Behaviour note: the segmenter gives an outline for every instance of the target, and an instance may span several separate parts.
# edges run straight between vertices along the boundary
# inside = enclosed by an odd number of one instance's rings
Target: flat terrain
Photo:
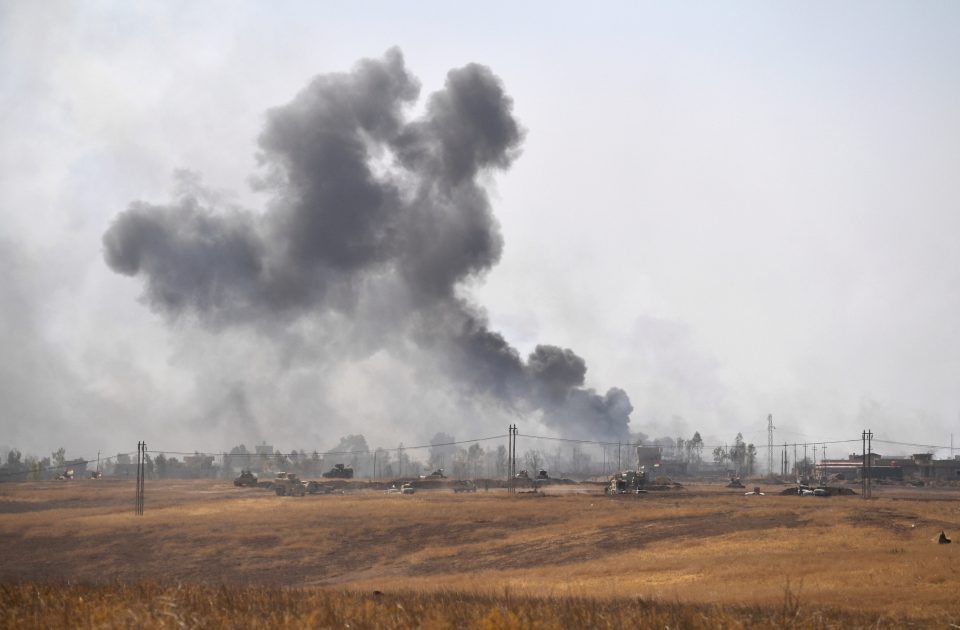
[[[960,492],[881,487],[870,502],[855,496],[825,498],[774,496],[782,487],[765,487],[771,496],[743,496],[744,491],[704,485],[635,497],[606,497],[597,486],[550,486],[545,493],[508,495],[503,489],[464,494],[434,489],[407,496],[372,491],[294,498],[219,481],[153,481],[146,484],[146,514],[133,515],[133,481],[0,483],[0,583],[73,581],[87,584],[148,581],[305,588],[328,586],[360,592],[434,591],[525,596],[652,599],[667,602],[778,606],[789,592],[802,602],[833,608],[921,618],[960,618]],[[933,542],[942,529],[957,541],[942,546]]]

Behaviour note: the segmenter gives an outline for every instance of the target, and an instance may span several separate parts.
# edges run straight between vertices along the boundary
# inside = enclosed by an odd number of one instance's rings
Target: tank
[[[258,482],[257,476],[249,470],[242,470],[239,476],[234,479],[234,485],[238,487],[257,487]]]

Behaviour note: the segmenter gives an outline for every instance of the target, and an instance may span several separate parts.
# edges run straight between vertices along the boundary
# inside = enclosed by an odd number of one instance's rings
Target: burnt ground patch
[[[549,565],[561,565],[588,561],[628,549],[639,549],[657,542],[669,540],[681,542],[702,538],[715,537],[738,532],[801,527],[804,522],[794,512],[786,512],[775,515],[758,515],[745,512],[716,512],[693,516],[682,516],[643,521],[634,521],[586,532],[573,533],[560,538],[550,535],[540,539],[517,544],[494,545],[465,554],[435,558],[413,564],[409,568],[409,573],[417,575],[468,571],[518,569]]]

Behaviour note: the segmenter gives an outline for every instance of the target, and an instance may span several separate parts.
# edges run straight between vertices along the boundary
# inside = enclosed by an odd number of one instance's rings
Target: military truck
[[[306,492],[306,484],[294,473],[278,472],[273,484],[274,491],[277,496],[305,496]]]
[[[257,476],[250,470],[241,470],[240,475],[234,479],[234,485],[238,487],[256,487],[258,484]]]
[[[354,471],[352,467],[345,466],[344,464],[336,464],[331,470],[322,474],[322,477],[327,478],[333,478],[352,479],[354,475]]]

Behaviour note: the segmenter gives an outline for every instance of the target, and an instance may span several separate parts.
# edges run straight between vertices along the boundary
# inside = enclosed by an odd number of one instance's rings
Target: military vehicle
[[[645,493],[644,487],[646,484],[646,471],[642,469],[635,471],[629,470],[616,473],[611,476],[609,485],[605,489],[605,493],[610,494],[623,494],[634,493],[638,494]]]
[[[540,469],[538,472],[536,479],[539,480],[545,480],[549,479],[548,472],[548,471],[544,469]]]
[[[306,484],[294,473],[278,472],[273,484],[274,491],[277,496],[298,496],[303,497],[306,493]]]
[[[732,488],[745,488],[739,475],[731,476],[730,481],[725,487]]]
[[[238,487],[245,487],[243,486],[256,487],[258,484],[258,480],[256,475],[249,470],[242,470],[239,476],[234,479],[234,485]]]
[[[474,482],[469,480],[461,480],[455,482],[453,486],[453,490],[455,493],[468,492],[476,492],[477,488]]]
[[[443,468],[439,468],[434,471],[428,475],[422,477],[425,479],[441,479],[446,478]]]
[[[327,478],[335,478],[352,479],[354,475],[354,471],[352,467],[345,466],[344,464],[336,464],[331,470],[322,474],[322,477]]]

